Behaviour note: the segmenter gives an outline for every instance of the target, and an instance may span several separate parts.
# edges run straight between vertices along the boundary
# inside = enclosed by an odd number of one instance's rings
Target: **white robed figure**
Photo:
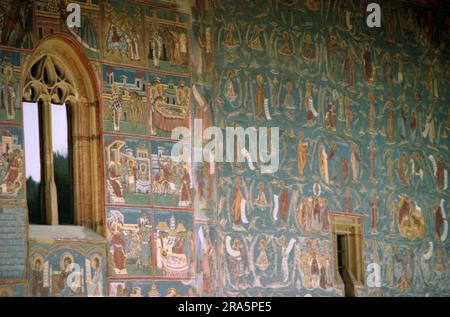
[[[433,242],[430,241],[428,245],[428,250],[426,250],[425,244],[422,248],[422,255],[420,259],[420,266],[422,274],[423,282],[428,286],[431,280],[430,264],[430,260],[433,254]]]
[[[151,45],[152,55],[152,61],[154,66],[156,67],[160,67],[160,61],[162,53],[163,47],[162,43],[162,39],[158,32],[156,30],[152,35]]]
[[[227,253],[231,257],[233,265],[232,274],[236,280],[236,285],[240,285],[242,280],[245,276],[246,273],[244,256],[240,241],[236,239],[232,246],[231,243],[232,238],[228,235],[225,240],[225,244]]]
[[[423,138],[428,138],[431,144],[435,143],[434,142],[435,136],[435,125],[434,123],[433,112],[431,111],[430,110],[427,116],[425,125],[425,129],[422,134]]]
[[[93,273],[92,278],[88,281],[87,285],[88,289],[88,296],[96,297],[104,295],[103,294],[102,288],[103,282],[103,276],[99,258],[98,257],[94,257],[92,261],[92,262],[86,259],[86,274],[87,278],[91,276],[91,267],[93,271]]]
[[[287,283],[289,279],[289,267],[288,262],[290,253],[296,241],[296,240],[292,238],[289,243],[290,244],[286,246],[286,239],[285,237],[281,237],[280,239],[282,255],[281,268],[282,269],[283,283]]]
[[[328,155],[326,152],[325,147],[322,143],[320,146],[319,153],[319,171],[323,181],[324,181],[325,184],[329,184],[329,179],[328,160]]]

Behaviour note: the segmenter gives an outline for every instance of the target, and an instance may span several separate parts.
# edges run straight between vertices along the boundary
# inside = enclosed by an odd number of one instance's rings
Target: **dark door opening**
[[[346,248],[347,244],[347,236],[343,234],[338,234],[336,237],[337,248],[336,253],[337,251],[337,257],[338,271],[344,284],[345,296],[348,297],[354,297],[354,287],[349,274],[350,269],[349,264],[347,260],[347,252]]]
[[[338,267],[338,271],[342,279],[343,279],[344,260],[345,258],[344,252],[345,252],[344,248],[345,244],[345,240],[344,242],[345,236],[343,235],[337,235],[337,255]]]
[[[363,238],[362,237],[362,222],[360,217],[352,215],[340,214],[335,213],[331,215],[331,220],[333,228],[334,260],[334,268],[335,280],[344,289],[346,297],[353,297],[358,295],[358,291],[357,288],[364,286],[364,272],[363,267],[364,263],[362,253]]]

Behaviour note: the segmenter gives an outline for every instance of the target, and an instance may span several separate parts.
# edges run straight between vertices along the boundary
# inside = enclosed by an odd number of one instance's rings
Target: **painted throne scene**
[[[0,297],[222,297],[230,299],[253,297],[450,297],[449,175],[450,163],[450,2],[435,0],[73,0],[0,0]]]

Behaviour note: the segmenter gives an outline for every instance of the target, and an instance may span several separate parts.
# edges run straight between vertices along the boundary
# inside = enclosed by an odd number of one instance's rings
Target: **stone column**
[[[50,96],[46,95],[39,100],[39,107],[41,108],[42,122],[41,132],[42,134],[42,156],[43,180],[44,204],[46,220],[46,225],[58,225],[58,216],[57,193],[54,177],[53,158],[52,135],[51,107]]]

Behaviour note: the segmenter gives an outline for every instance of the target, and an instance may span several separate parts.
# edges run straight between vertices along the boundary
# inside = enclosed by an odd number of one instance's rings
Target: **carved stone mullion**
[[[82,195],[80,185],[83,181],[81,175],[77,171],[79,170],[81,158],[80,159],[81,151],[79,145],[77,131],[79,131],[80,126],[79,119],[79,111],[78,102],[75,101],[70,103],[70,107],[72,116],[72,149],[73,187],[73,196],[74,210],[80,210],[77,208],[81,205]],[[83,212],[74,212],[74,220],[75,224],[79,225],[83,224]]]
[[[44,157],[43,176],[44,181],[43,183],[45,212],[46,216],[46,223],[50,225],[56,225],[59,223],[58,216],[57,193],[56,186],[54,178],[53,157],[51,117],[51,109],[50,96],[44,94],[40,99],[39,105],[41,108],[43,122],[42,129],[43,138],[42,147]]]
[[[90,139],[90,151],[91,157],[90,161],[92,177],[91,178],[91,182],[92,194],[91,199],[92,207],[101,205],[100,199],[103,199],[101,192],[95,189],[99,183],[103,182],[100,176],[102,167],[98,158],[100,157],[101,153],[99,153],[100,144],[100,138],[96,137],[99,130],[97,116],[98,107],[91,105],[96,104],[91,102],[86,110],[90,111],[89,112],[90,128],[91,141]],[[92,208],[92,220],[94,225],[93,229],[99,234],[103,234],[103,210],[96,208]]]

